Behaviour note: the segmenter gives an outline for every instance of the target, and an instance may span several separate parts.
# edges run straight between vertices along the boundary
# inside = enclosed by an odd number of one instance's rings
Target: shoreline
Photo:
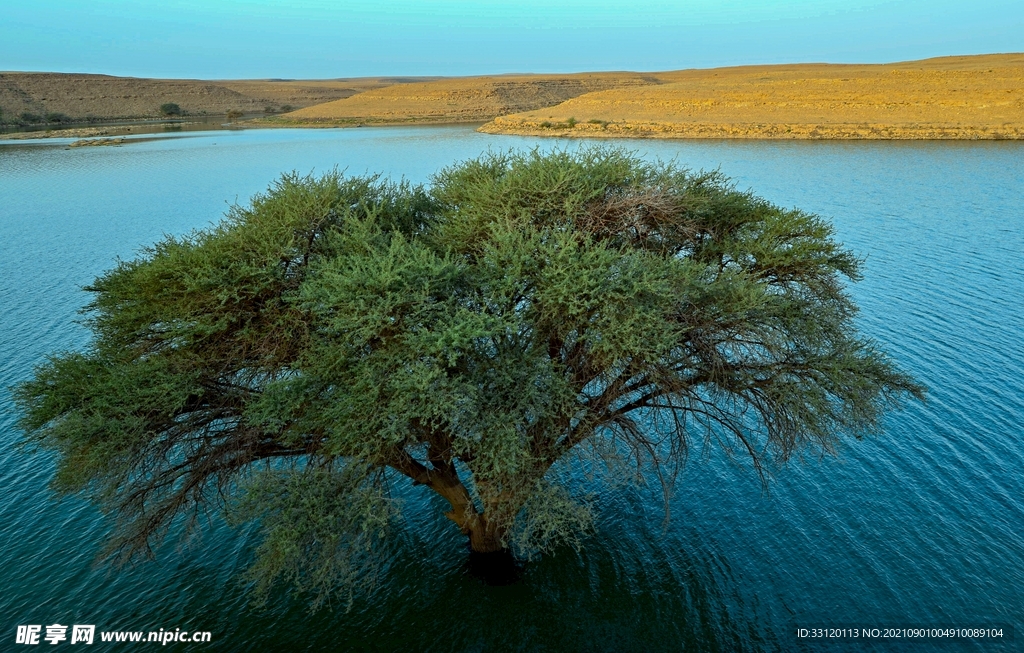
[[[353,129],[367,127],[441,126],[478,125],[476,131],[485,134],[557,138],[600,139],[754,140],[815,140],[838,141],[869,140],[908,141],[1024,141],[1024,126],[988,127],[974,127],[958,125],[832,124],[810,123],[692,123],[688,124],[626,121],[597,124],[555,125],[550,127],[506,121],[498,117],[491,121],[450,119],[357,120],[277,121],[262,119],[215,125],[207,122],[176,123],[177,129],[146,121],[101,127],[80,127],[24,132],[0,133],[0,141],[60,139],[64,138],[91,139],[131,136],[150,136],[169,135],[189,131],[225,131],[255,129]]]
[[[747,140],[947,140],[951,141],[1002,140],[1024,140],[1024,126],[988,127],[976,127],[953,125],[907,125],[858,123],[836,124],[808,123],[668,123],[623,121],[597,125],[583,124],[542,127],[538,124],[504,121],[499,117],[477,129],[480,133],[543,137],[610,139],[625,138],[648,139],[716,139]]]
[[[0,140],[32,140],[56,138],[81,138],[101,136],[124,136],[142,134],[174,133],[192,131],[204,131],[208,129],[229,129],[226,119],[221,116],[198,116],[184,119],[156,119],[148,118],[126,119],[104,122],[77,122],[64,125],[55,125],[40,129],[27,129],[12,131],[0,131]]]
[[[232,123],[182,122],[169,126],[151,121],[126,122],[115,125],[88,127],[80,126],[42,130],[0,133],[0,141],[28,141],[70,138],[83,139],[107,137],[172,135],[184,132],[227,131],[237,131],[249,129],[348,129],[374,127],[484,125],[487,120],[443,119],[422,119],[381,121],[373,120],[344,120],[307,122],[276,121],[257,118]]]
[[[488,123],[492,118],[480,118],[470,119],[454,116],[450,117],[414,117],[395,119],[353,117],[349,118],[296,120],[269,118],[258,118],[240,123],[240,127],[265,128],[292,128],[315,129],[381,127],[410,126],[428,126],[477,125],[482,126]]]

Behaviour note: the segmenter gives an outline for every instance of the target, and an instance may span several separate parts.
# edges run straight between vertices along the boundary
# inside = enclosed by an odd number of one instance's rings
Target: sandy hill
[[[0,110],[5,123],[26,113],[44,117],[48,114],[61,114],[75,121],[158,118],[160,104],[175,103],[189,115],[224,114],[231,109],[253,114],[262,112],[268,107],[277,111],[283,106],[302,107],[327,102],[354,95],[362,91],[412,80],[388,78],[365,78],[326,80],[242,80],[218,81],[151,79],[79,74],[2,72],[0,76]]]
[[[633,73],[593,73],[562,75],[519,75],[452,78],[434,81],[396,85],[364,92],[351,97],[307,108],[287,114],[281,118],[297,123],[343,124],[350,123],[455,122],[485,121],[501,115],[555,105],[582,94],[611,88],[638,87],[660,83],[656,76]]]
[[[323,80],[169,80],[52,73],[0,73],[0,119],[9,125],[25,114],[44,117],[60,114],[75,121],[158,118],[160,104],[175,103],[188,115],[223,115],[232,109],[251,115],[288,106],[305,108],[249,124],[332,125],[492,121],[481,127],[482,132],[609,137],[724,138],[1024,138],[1024,53],[940,58],[890,64],[862,65],[809,64],[741,67],[647,73],[618,72],[553,75],[511,75],[458,78],[362,78]]]
[[[609,137],[760,138],[1024,138],[1024,54],[951,57],[880,65],[833,65],[821,64],[754,66],[656,73],[666,83],[627,89],[616,88],[580,95],[555,106],[498,117],[480,129],[487,132]]]

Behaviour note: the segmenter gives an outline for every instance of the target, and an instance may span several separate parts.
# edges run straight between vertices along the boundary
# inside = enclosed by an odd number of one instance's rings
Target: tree
[[[877,429],[882,411],[924,391],[853,327],[854,308],[842,280],[858,278],[858,260],[833,240],[831,227],[820,218],[736,191],[717,173],[693,174],[614,150],[587,149],[577,152],[493,154],[446,169],[427,188],[371,178],[285,176],[245,207],[235,206],[215,228],[165,240],[96,279],[86,314],[95,339],[85,352],[56,354],[15,390],[27,444],[58,452],[57,491],[87,493],[118,519],[111,552],[122,557],[144,552],[180,518],[230,506],[235,519],[258,519],[265,536],[252,572],[264,582],[285,577],[325,593],[379,551],[393,506],[387,485],[406,481],[442,496],[451,508],[444,514],[466,535],[473,553],[502,552],[513,542],[543,551],[588,526],[587,512],[558,481],[586,457],[615,458],[669,481],[695,440],[742,451],[763,476],[798,450],[832,452],[843,434],[860,435]]]
[[[236,121],[238,119],[243,117],[243,112],[239,110],[232,109],[227,112],[226,117],[227,121],[232,122]]]
[[[175,103],[165,103],[160,106],[161,115],[170,117],[171,116],[179,116],[183,113],[179,105]]]

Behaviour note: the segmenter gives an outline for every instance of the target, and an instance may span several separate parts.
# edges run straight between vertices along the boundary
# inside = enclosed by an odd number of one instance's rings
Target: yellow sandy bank
[[[594,73],[566,75],[517,75],[444,79],[435,81],[404,84],[367,91],[351,97],[310,107],[284,115],[282,120],[303,124],[401,123],[406,122],[461,122],[484,121],[500,115],[555,105],[582,94],[617,87],[635,87],[660,83],[656,77],[633,73]]]
[[[587,93],[552,107],[498,117],[480,129],[489,133],[610,137],[857,139],[1024,139],[1024,54],[951,57],[880,65],[841,65],[813,64],[742,67],[655,73],[664,84]]]

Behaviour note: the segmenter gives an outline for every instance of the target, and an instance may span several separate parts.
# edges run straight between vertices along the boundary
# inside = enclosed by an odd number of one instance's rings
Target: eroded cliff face
[[[815,65],[761,66],[659,73],[662,84],[630,89],[613,89],[584,94],[552,107],[498,117],[481,128],[481,132],[610,137],[851,139],[1024,139],[1024,54],[953,57],[885,65]]]
[[[284,116],[287,120],[316,123],[433,122],[464,122],[489,120],[497,116],[553,106],[580,95],[615,88],[633,88],[659,84],[663,81],[656,76],[631,73],[596,73],[569,75],[528,75],[460,78],[396,85],[364,92],[348,98],[295,111]]]

